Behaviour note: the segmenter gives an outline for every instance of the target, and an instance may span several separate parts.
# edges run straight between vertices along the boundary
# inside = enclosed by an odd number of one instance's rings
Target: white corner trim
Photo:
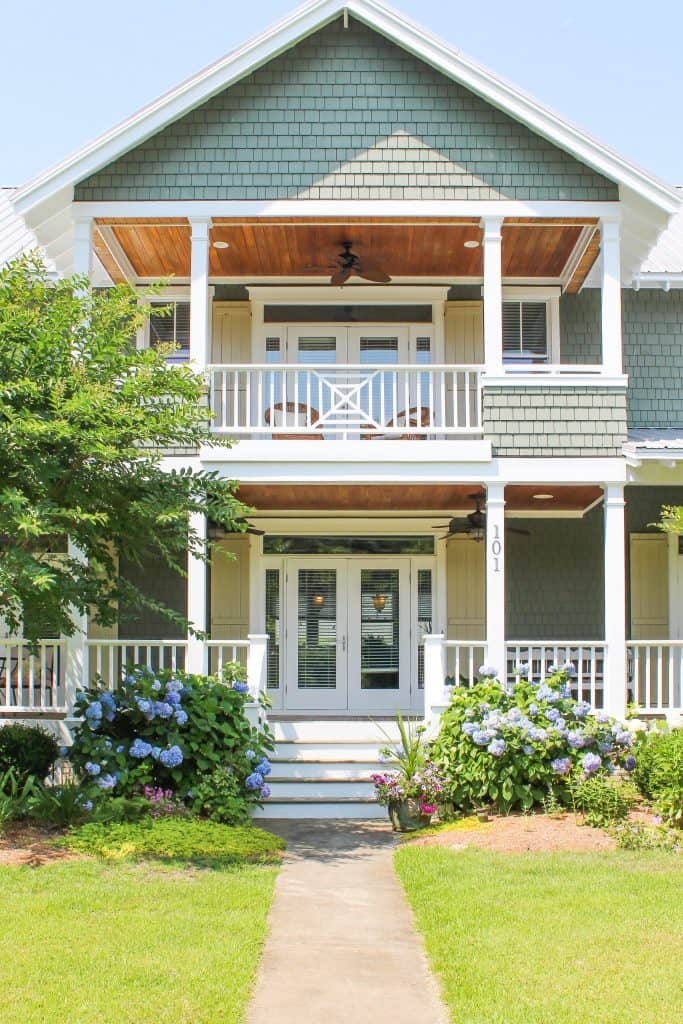
[[[515,118],[608,178],[630,189],[669,214],[680,210],[681,200],[675,190],[624,159],[485,68],[454,50],[398,13],[372,0],[314,0],[299,8],[259,36],[208,67],[19,189],[15,197],[16,209],[25,212],[105,166],[167,125],[347,11],[365,24]]]

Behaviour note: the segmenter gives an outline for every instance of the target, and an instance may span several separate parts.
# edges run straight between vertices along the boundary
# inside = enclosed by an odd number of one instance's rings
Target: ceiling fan
[[[477,542],[483,541],[486,533],[486,512],[482,510],[482,505],[485,501],[485,496],[481,494],[470,494],[469,499],[475,502],[475,510],[467,515],[465,519],[452,518],[448,523],[433,527],[433,529],[447,529],[447,533],[436,539],[449,541],[455,535],[465,535]],[[506,526],[509,532],[530,537],[530,531],[514,527]]]
[[[337,254],[333,262],[324,267],[307,266],[306,269],[329,269],[333,271],[330,282],[334,286],[343,286],[352,274],[374,283],[388,283],[392,280],[389,275],[371,266],[366,266],[360,256],[352,250],[353,242],[344,240],[341,244],[343,251]]]

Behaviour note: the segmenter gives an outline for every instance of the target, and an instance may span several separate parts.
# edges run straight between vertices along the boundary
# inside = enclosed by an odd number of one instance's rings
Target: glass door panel
[[[349,706],[355,710],[381,710],[387,713],[409,709],[411,664],[410,651],[411,625],[410,621],[409,564],[364,560],[362,564],[351,563],[349,573]]]
[[[363,382],[359,388],[357,400],[368,421],[368,425],[380,430],[388,425],[403,422],[399,414],[411,405],[411,386],[410,375],[391,368],[408,362],[408,348],[409,332],[407,328],[375,327],[368,326],[349,330],[349,360],[369,369],[360,371],[358,376]]]
[[[300,426],[314,427],[319,422],[324,436],[324,423],[336,420],[335,411],[339,404],[339,383],[344,384],[344,379],[334,367],[347,361],[347,332],[345,328],[331,330],[329,325],[306,325],[305,329],[298,327],[288,327],[288,361],[315,369],[292,372],[288,388],[289,412],[296,415]]]
[[[288,570],[288,647],[286,689],[287,707],[311,710],[341,709],[346,707],[346,621],[345,564],[312,560],[305,565],[291,566]]]

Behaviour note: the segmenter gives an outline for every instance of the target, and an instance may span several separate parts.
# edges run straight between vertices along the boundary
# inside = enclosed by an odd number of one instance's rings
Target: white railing
[[[113,688],[119,684],[127,668],[135,666],[146,666],[156,671],[165,670],[183,670],[186,664],[187,640],[152,641],[132,640],[85,640],[88,662],[86,669],[88,679],[101,678],[109,688]]]
[[[644,713],[661,713],[669,711],[683,712],[683,642],[664,641],[628,641],[627,646],[627,692],[628,700],[637,703]]]
[[[446,682],[448,686],[473,686],[479,677],[479,669],[486,663],[486,641],[454,640],[444,640],[445,656]]]
[[[65,669],[66,663],[64,640],[43,640],[33,646],[23,639],[1,639],[0,644],[0,713],[20,715],[25,712],[44,711],[64,712],[66,708]]]
[[[511,362],[506,358],[504,365],[504,375],[531,375],[551,378],[559,378],[572,376],[603,376],[606,368],[600,364],[543,363],[534,363],[521,361]]]
[[[593,707],[599,708],[603,707],[606,645],[595,641],[516,641],[506,644],[507,676],[508,685],[518,678],[517,666],[528,665],[528,678],[535,683],[541,682],[552,673],[553,667],[560,667],[570,662],[576,674],[571,677],[572,694],[576,699],[588,701]]]
[[[208,670],[210,674],[221,674],[224,666],[231,662],[236,662],[246,667],[250,644],[248,639],[241,640],[210,640],[206,642],[208,650]]]
[[[232,436],[249,435],[254,437],[367,439],[378,437],[405,439],[479,434],[481,430],[481,365],[414,365],[374,366],[362,365],[251,364],[247,365],[216,365],[209,367],[213,432]]]

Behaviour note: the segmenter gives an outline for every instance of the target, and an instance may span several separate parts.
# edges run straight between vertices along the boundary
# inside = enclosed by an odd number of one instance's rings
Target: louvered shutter
[[[547,361],[548,356],[547,317],[547,306],[545,302],[504,302],[503,307],[503,353],[505,361],[516,362],[530,362],[535,363]]]
[[[189,360],[190,332],[190,302],[173,302],[171,303],[157,303],[152,305],[164,308],[172,307],[170,315],[152,312],[149,321],[151,347],[156,347],[162,344],[171,344],[175,346],[174,351],[168,355],[168,362],[184,362]]]

